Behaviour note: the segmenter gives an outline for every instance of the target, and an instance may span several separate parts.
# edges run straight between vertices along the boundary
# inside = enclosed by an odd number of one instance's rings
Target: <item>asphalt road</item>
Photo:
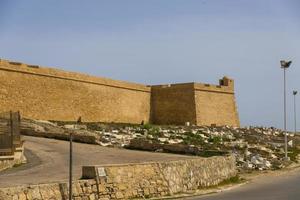
[[[248,184],[242,186],[234,189],[219,193],[210,195],[190,198],[186,198],[186,200],[300,200],[300,169],[297,170],[290,173],[278,176],[266,176],[258,177]]]
[[[28,163],[21,166],[0,172],[0,187],[53,182],[64,181],[68,180],[68,158],[69,142],[51,139],[31,137],[24,137],[25,141],[25,153],[28,160]],[[197,197],[185,198],[187,200],[300,200],[300,169],[293,172],[278,176],[264,176],[255,179],[250,183],[231,190],[216,194]],[[105,164],[128,163],[137,163],[151,161],[162,161],[169,160],[186,159],[191,157],[171,154],[155,153],[128,150],[104,147],[86,144],[74,143],[74,179],[79,179],[81,175],[81,165]]]
[[[69,143],[66,141],[42,138],[25,136],[25,154],[29,163],[0,172],[0,187],[4,187],[11,186],[53,182],[64,181],[68,180],[69,147]],[[184,156],[172,154],[156,153],[129,150],[105,147],[100,147],[102,146],[77,143],[73,143],[73,150],[74,154],[73,159],[73,167],[74,179],[79,179],[81,176],[81,167],[84,165],[118,164],[123,163],[136,163],[156,161],[160,161],[184,159],[191,158],[188,156]]]

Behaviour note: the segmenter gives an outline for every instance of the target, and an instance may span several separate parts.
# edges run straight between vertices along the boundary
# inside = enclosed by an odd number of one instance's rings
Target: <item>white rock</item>
[[[169,139],[167,138],[159,138],[157,139],[161,142],[165,142]]]
[[[264,163],[265,168],[271,168],[272,164],[267,160],[265,160]]]
[[[254,167],[254,165],[248,161],[244,163],[243,166],[244,168],[249,169],[253,169]]]
[[[120,139],[118,140],[124,139],[124,136],[123,135],[119,135],[115,134],[116,135],[112,135],[117,139]]]
[[[203,138],[208,138],[208,137],[201,133],[198,135]]]
[[[105,143],[99,142],[101,146],[105,146],[103,147],[108,146],[113,145],[109,142],[110,143]]]
[[[69,125],[64,125],[64,128],[68,129],[81,130],[87,130],[87,126],[82,124],[67,124]]]
[[[181,139],[171,139],[170,141],[169,139],[169,144],[176,144],[181,143],[184,141]]]
[[[275,159],[276,158],[278,157],[274,154],[271,154],[271,158]]]
[[[290,140],[288,143],[289,146],[292,147],[293,147],[293,140]]]
[[[251,152],[247,150],[245,152],[245,156],[250,156],[251,154]]]
[[[49,121],[43,120],[32,120],[40,123],[43,123],[48,124],[53,126],[57,126],[58,125]]]
[[[252,158],[251,156],[251,163],[256,165],[263,164],[258,160],[257,156],[253,156]]]

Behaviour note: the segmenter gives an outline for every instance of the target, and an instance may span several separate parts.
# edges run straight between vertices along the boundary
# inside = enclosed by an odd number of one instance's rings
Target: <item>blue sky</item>
[[[279,65],[279,59],[290,59],[294,61],[288,72],[288,127],[293,128],[292,99],[291,93],[294,88],[300,91],[300,11],[300,1],[294,0],[140,0],[110,0],[84,1],[74,0],[70,1],[52,0],[0,0],[0,58],[8,59],[47,66],[53,66],[67,70],[75,71],[117,79],[149,84],[156,84],[182,82],[198,82],[217,83],[219,78],[226,75],[236,79],[236,96],[242,125],[258,125],[282,127],[283,123],[282,106],[283,101],[282,92],[282,71]],[[298,111],[300,119],[300,96],[298,102]]]

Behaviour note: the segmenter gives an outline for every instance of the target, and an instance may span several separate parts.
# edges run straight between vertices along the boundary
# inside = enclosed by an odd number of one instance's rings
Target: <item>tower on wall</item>
[[[219,80],[219,85],[215,85],[198,83],[191,83],[151,86],[151,122],[155,124],[178,124],[182,125],[188,122],[197,125],[221,125],[240,126],[234,93],[234,81],[226,76]]]
[[[199,84],[195,83],[195,101],[196,117],[197,125],[228,125],[237,127],[240,126],[239,118],[236,103],[234,89],[234,80],[226,77],[226,76],[219,80],[219,85]]]
[[[223,77],[223,78],[219,80],[219,86],[225,86],[231,89],[233,93],[234,91],[234,80],[229,78],[226,76]]]

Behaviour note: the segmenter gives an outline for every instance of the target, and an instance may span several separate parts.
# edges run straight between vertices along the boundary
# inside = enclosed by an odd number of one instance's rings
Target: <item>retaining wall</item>
[[[24,155],[24,149],[23,145],[20,147],[15,149],[17,150],[14,151],[14,155],[8,156],[0,156],[0,171],[13,167],[13,166],[21,164],[26,162],[26,159]]]
[[[91,178],[95,176],[95,169],[105,169],[99,179],[99,187],[94,179],[77,181],[73,183],[74,199],[78,200],[82,199],[91,200],[99,198],[103,200],[114,199],[124,199],[158,197],[166,196],[183,193],[191,193],[209,186],[213,186],[218,184],[224,180],[236,175],[235,160],[233,156],[220,157],[202,158],[198,158],[187,160],[153,163],[116,165],[104,166],[88,166],[83,168],[83,176]],[[0,189],[0,199],[9,199],[22,200],[63,199],[67,197],[67,183],[56,183],[54,184],[44,184],[25,187],[3,188]]]

